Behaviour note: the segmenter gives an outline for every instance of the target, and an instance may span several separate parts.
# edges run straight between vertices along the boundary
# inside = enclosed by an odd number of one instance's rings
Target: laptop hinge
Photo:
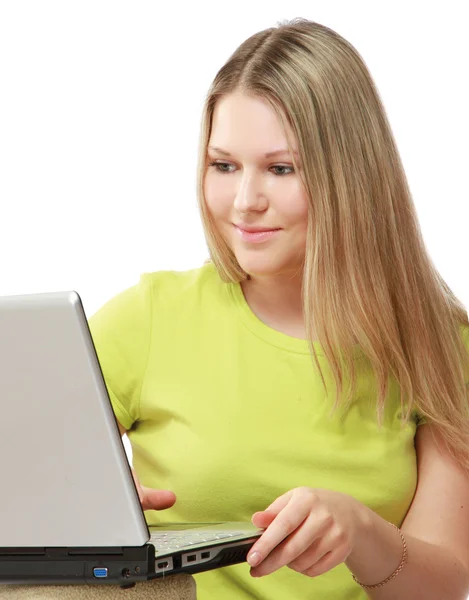
[[[86,547],[82,548],[78,547],[54,547],[50,548],[38,547],[0,547],[0,556],[13,556],[17,555],[26,556],[46,556],[50,558],[69,556],[98,555],[104,555],[108,556],[113,555],[118,556],[122,556],[145,548],[145,546],[141,547]]]
[[[33,547],[26,547],[22,548],[16,547],[11,548],[5,547],[0,547],[0,556],[7,555],[30,555],[34,556],[39,555],[45,555],[46,551],[45,548]]]
[[[70,547],[64,549],[68,555],[118,555],[124,555],[124,547],[86,547],[82,548],[78,547]]]

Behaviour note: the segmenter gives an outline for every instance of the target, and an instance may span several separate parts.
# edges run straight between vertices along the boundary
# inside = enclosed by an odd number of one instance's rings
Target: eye
[[[222,167],[227,167],[234,166],[229,163],[221,162],[210,162],[208,166],[213,168],[217,171],[221,173],[232,173],[233,171],[226,170]],[[294,168],[289,166],[283,165],[275,165],[269,168],[272,169],[286,169],[290,171],[286,173],[284,172],[280,172],[273,173],[277,176],[283,176],[288,175],[294,173]]]
[[[286,175],[294,172],[294,171],[293,167],[291,167],[283,165],[276,165],[270,168],[275,169],[288,169],[291,171],[288,173],[275,173],[278,175]]]
[[[220,167],[229,166],[227,167],[232,166],[228,163],[216,162],[212,162],[207,166],[212,167],[217,171],[223,173],[228,173],[232,171],[226,171]]]

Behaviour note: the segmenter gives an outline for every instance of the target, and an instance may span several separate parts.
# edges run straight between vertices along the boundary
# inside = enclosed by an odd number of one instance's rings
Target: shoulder
[[[129,333],[138,333],[139,326],[146,330],[154,312],[167,309],[173,312],[178,309],[178,303],[187,302],[190,296],[196,297],[207,287],[216,287],[221,281],[213,264],[209,263],[198,268],[183,271],[163,270],[152,272],[145,272],[141,274],[138,281],[133,285],[124,289],[106,301],[88,320],[93,333],[97,335],[100,330],[127,329]]]
[[[177,292],[186,291],[206,285],[215,284],[220,282],[217,271],[213,263],[207,263],[200,267],[187,270],[161,270],[153,272],[146,272],[141,275],[140,282],[141,285],[151,287],[156,293],[160,290]]]
[[[206,298],[214,293],[221,293],[224,286],[213,263],[208,263],[200,267],[182,271],[170,270],[142,273],[139,284],[143,288],[148,291],[152,304],[157,305],[161,309],[168,307],[173,307],[180,302],[187,303],[192,299],[196,300],[202,298]]]

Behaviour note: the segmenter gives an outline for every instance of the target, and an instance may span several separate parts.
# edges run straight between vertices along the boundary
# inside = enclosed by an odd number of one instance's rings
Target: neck
[[[256,309],[263,314],[272,316],[273,318],[293,322],[303,322],[302,293],[302,276],[292,276],[291,274],[279,275],[264,277],[252,277],[240,283],[247,301],[256,313]]]

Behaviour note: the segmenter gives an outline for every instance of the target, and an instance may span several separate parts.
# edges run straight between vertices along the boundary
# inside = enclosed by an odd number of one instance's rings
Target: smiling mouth
[[[241,225],[234,224],[237,228],[248,233],[259,233],[278,230],[281,228],[261,228],[263,227],[255,228],[256,227],[248,228],[244,227]]]
[[[252,242],[260,242],[268,239],[276,235],[282,229],[264,230],[265,231],[250,232],[246,231],[235,225],[236,230],[241,237],[243,241]]]

